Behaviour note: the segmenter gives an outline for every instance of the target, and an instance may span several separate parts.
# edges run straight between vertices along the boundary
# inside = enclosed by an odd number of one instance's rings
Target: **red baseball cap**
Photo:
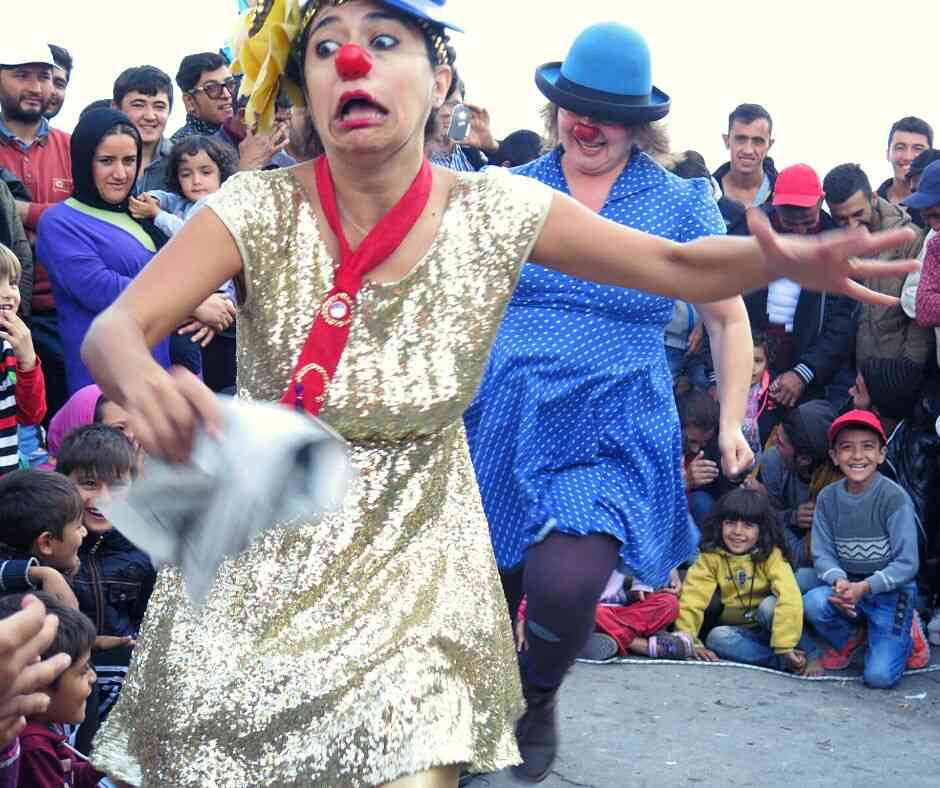
[[[772,204],[776,206],[781,205],[803,207],[814,207],[824,194],[819,176],[813,168],[803,163],[790,166],[780,171],[775,184]]]
[[[829,428],[827,434],[830,445],[832,445],[839,432],[848,427],[860,427],[874,431],[882,438],[883,442],[887,444],[887,437],[880,421],[874,413],[866,410],[854,409],[835,419]]]

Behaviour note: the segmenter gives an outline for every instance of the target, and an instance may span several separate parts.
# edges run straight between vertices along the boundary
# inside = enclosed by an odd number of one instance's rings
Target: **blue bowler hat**
[[[615,22],[593,24],[578,35],[563,62],[546,63],[536,70],[536,85],[549,100],[568,111],[600,120],[628,123],[642,123],[664,118],[670,110],[670,97],[652,85],[650,52],[644,38],[632,29]]]

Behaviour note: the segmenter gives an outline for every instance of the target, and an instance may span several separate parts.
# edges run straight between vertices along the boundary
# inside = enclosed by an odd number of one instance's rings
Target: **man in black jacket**
[[[777,376],[771,385],[770,397],[781,406],[790,407],[812,399],[828,398],[841,404],[854,377],[851,367],[858,317],[855,303],[840,295],[807,291],[788,279],[781,279],[744,297],[753,330],[765,332],[769,337],[771,369]],[[836,227],[831,218],[821,207],[824,195],[818,174],[806,164],[796,164],[779,172],[771,206],[763,206],[776,232],[814,235]],[[834,386],[839,390],[827,392],[829,386]]]
[[[729,153],[729,161],[717,169],[713,175],[723,193],[718,205],[725,220],[728,235],[747,235],[746,211],[748,207],[762,205],[768,202],[772,196],[777,175],[773,160],[768,153],[774,142],[772,135],[772,120],[768,111],[758,104],[741,104],[729,114],[728,133],[721,136]]]

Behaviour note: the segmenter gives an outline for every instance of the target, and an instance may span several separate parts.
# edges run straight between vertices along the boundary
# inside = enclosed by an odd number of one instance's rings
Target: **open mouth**
[[[369,123],[380,120],[388,114],[388,110],[365,91],[357,90],[343,93],[338,103],[336,117],[342,124],[350,124]]]
[[[92,519],[105,522],[106,518],[102,512],[98,509],[94,507],[87,507],[85,510],[86,512]]]

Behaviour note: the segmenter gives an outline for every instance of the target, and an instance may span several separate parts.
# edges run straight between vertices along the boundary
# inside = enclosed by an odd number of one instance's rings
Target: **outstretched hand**
[[[920,266],[916,260],[886,261],[868,259],[882,251],[899,247],[914,238],[912,230],[901,229],[870,233],[864,227],[829,232],[815,236],[781,235],[773,230],[767,217],[761,210],[752,208],[747,216],[749,230],[758,243],[771,273],[777,278],[788,278],[811,290],[838,293],[868,304],[883,306],[894,306],[899,298],[876,292],[862,285],[858,280],[906,275]]]

